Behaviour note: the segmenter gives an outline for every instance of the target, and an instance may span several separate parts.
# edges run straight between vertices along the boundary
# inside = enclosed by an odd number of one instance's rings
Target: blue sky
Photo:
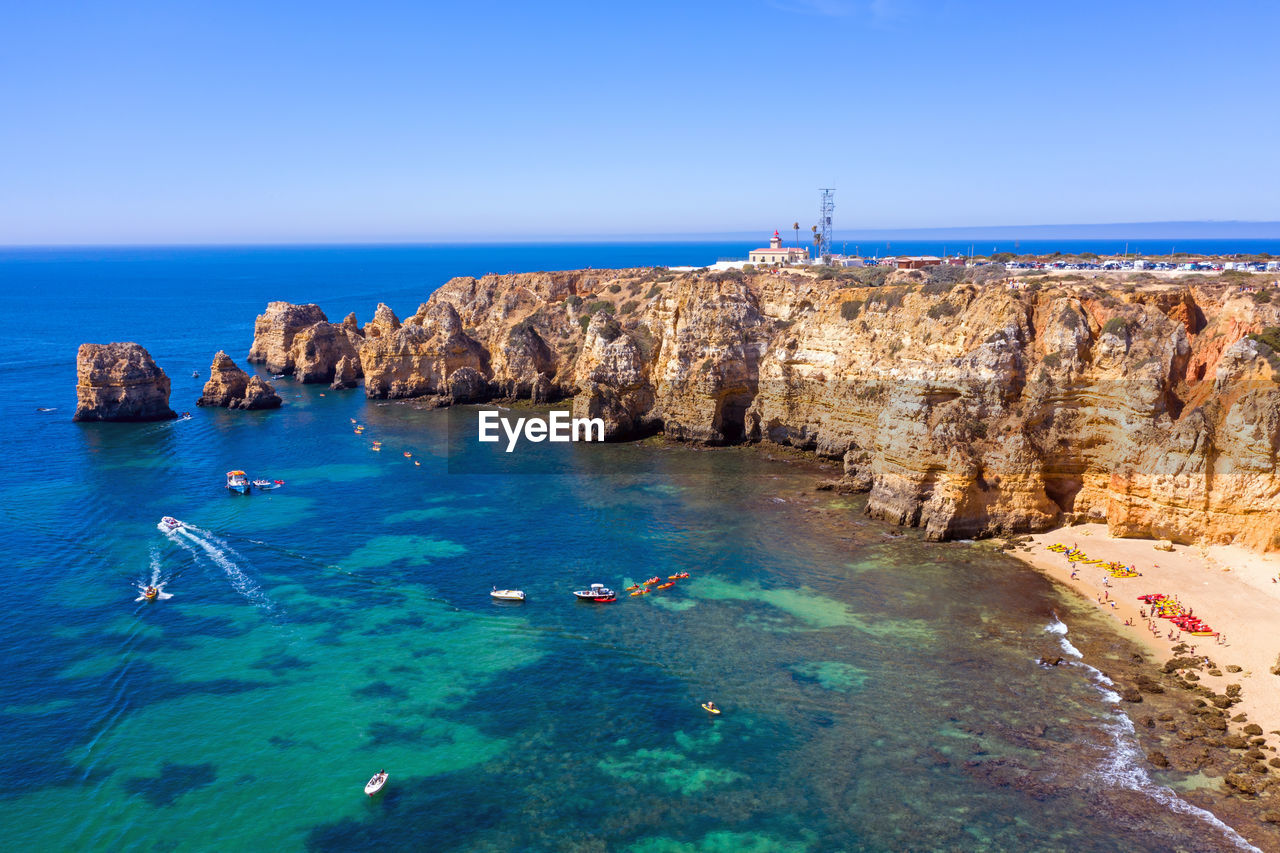
[[[837,187],[837,229],[1169,220],[1280,220],[1280,68],[1274,59],[1280,7],[1263,2],[926,2],[922,0],[759,0],[623,3],[54,2],[6,5],[0,49],[0,244],[109,242],[412,241],[596,237],[768,230],[816,220],[818,186]]]

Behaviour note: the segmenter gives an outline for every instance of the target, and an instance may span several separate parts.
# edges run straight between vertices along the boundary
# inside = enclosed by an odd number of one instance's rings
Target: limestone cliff
[[[73,419],[77,421],[150,421],[176,418],[176,414],[169,406],[170,380],[145,349],[137,343],[111,343],[103,345],[87,343],[80,345],[77,356],[77,406]]]
[[[296,305],[285,302],[272,302],[255,322],[254,339],[248,357],[248,362],[262,364],[273,373],[291,373],[300,382],[334,382],[340,363],[344,358],[357,365],[363,337],[353,314],[340,324],[330,323],[322,310],[314,304]]]
[[[1165,284],[1155,279],[1042,277],[1029,287],[972,271],[899,272],[821,279],[807,272],[705,274],[643,269],[526,274],[452,279],[400,326],[382,305],[358,349],[369,397],[435,396],[448,402],[502,396],[547,399],[571,395],[575,414],[605,417],[611,439],[660,431],[678,439],[715,444],[764,440],[798,447],[845,462],[845,487],[867,491],[869,514],[924,529],[930,538],[942,539],[1035,530],[1079,519],[1105,519],[1116,533],[1190,541],[1235,542],[1259,549],[1280,547],[1280,389],[1274,348],[1248,336],[1280,325],[1278,305],[1253,293],[1256,282],[1214,277]],[[263,348],[275,345],[275,323],[264,330]]]
[[[223,351],[219,351],[213,359],[210,378],[204,386],[202,395],[197,401],[197,405],[251,410],[277,408],[282,405],[282,401],[270,384],[255,376],[251,378]]]

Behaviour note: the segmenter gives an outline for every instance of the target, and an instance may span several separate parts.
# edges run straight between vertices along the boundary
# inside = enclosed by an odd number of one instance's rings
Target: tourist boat
[[[226,489],[243,494],[249,494],[251,485],[244,471],[238,470],[234,470],[227,473]]]
[[[256,479],[252,481],[252,485],[260,490],[270,490],[278,488],[284,485],[284,480],[279,480]]]
[[[147,600],[154,600],[158,597],[159,591],[157,587],[153,586],[147,586],[143,592],[143,597]]]
[[[615,591],[599,583],[593,583],[589,590],[578,590],[573,593],[578,600],[599,603],[608,603],[616,601],[616,595]]]
[[[183,523],[173,517],[165,516],[160,520],[159,527],[166,532],[173,532],[184,527]]]
[[[384,787],[390,775],[384,770],[377,773],[371,778],[365,786],[364,791],[368,796],[374,795]]]
[[[506,601],[525,601],[525,594],[522,590],[502,589],[501,590],[494,587],[490,594],[492,599]]]

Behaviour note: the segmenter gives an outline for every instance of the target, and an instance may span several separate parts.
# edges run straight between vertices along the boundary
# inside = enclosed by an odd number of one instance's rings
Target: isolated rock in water
[[[211,375],[203,390],[203,394],[196,405],[243,409],[265,409],[281,407],[282,401],[270,384],[258,377],[251,377],[236,365],[224,351],[220,351],[215,355],[211,368]]]
[[[302,383],[330,383],[334,381],[339,362],[345,358],[358,362],[360,349],[364,339],[343,325],[321,322],[295,332],[290,351],[290,358],[295,378]]]
[[[79,347],[77,358],[77,408],[73,418],[77,421],[150,421],[176,418],[176,413],[169,407],[170,379],[139,343],[117,343],[103,345],[86,343]]]
[[[269,303],[265,313],[256,318],[254,332],[254,339],[248,357],[248,362],[262,364],[272,373],[288,373],[294,370],[292,351],[295,336],[301,331],[319,323],[327,323],[327,317],[316,304],[295,305],[288,302],[278,301]]]
[[[344,355],[339,361],[335,369],[334,378],[330,388],[337,390],[348,389],[357,387],[360,374],[359,359]]]
[[[219,351],[213,359],[210,378],[204,386],[202,395],[197,401],[198,406],[209,406],[228,407],[232,405],[232,401],[243,398],[249,381],[249,375],[237,366],[225,351]]]
[[[282,401],[270,384],[255,375],[249,379],[243,398],[232,402],[231,408],[239,408],[247,410],[257,410],[278,408],[282,405]]]

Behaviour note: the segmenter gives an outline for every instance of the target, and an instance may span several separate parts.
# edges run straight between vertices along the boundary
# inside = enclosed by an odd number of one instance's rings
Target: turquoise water
[[[1043,672],[1033,661],[1060,642],[1047,628],[1054,608],[1104,655],[1128,652],[1089,612],[1075,612],[1042,577],[975,544],[933,545],[862,517],[859,501],[814,491],[814,466],[750,448],[705,451],[662,443],[578,448],[582,464],[563,475],[449,473],[448,422],[470,415],[367,402],[359,392],[280,383],[287,406],[268,414],[199,410],[192,404],[217,348],[243,359],[255,314],[269,299],[311,296],[333,314],[369,314],[380,297],[408,309],[451,273],[484,272],[485,257],[343,257],[284,254],[46,259],[1,262],[20,324],[3,348],[9,445],[2,471],[3,542],[11,579],[0,638],[0,840],[7,850],[627,850],[644,851],[1170,849],[1195,838],[1193,849],[1231,849],[1230,835],[1147,780],[1099,678],[1081,665]],[[82,340],[139,338],[174,378],[174,408],[193,408],[192,419],[151,425],[73,424],[75,346]],[[606,606],[576,603],[570,592],[596,580],[618,587],[680,570],[692,575],[672,589]],[[222,472],[237,467],[287,482],[272,494],[230,495]],[[361,786],[380,767],[392,775],[382,795],[365,798]],[[491,586],[524,588],[525,604],[491,602]],[[138,587],[156,578],[170,599],[137,602]],[[174,535],[156,529],[163,514],[192,526]],[[366,271],[359,288],[334,275],[333,267]],[[726,710],[713,720],[698,705],[710,698]],[[105,296],[102,281],[135,283]],[[601,255],[563,266],[610,263]]]

